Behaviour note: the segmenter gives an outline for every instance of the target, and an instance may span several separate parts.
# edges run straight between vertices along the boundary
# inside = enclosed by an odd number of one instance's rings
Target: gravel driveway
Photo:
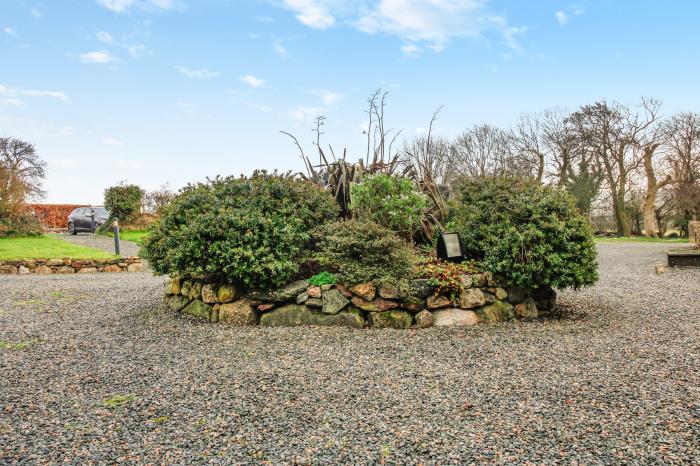
[[[315,328],[230,328],[181,319],[166,311],[160,303],[163,280],[144,273],[73,276],[3,276],[0,281],[0,384],[0,463],[137,463],[290,464],[386,463],[390,464],[507,463],[700,463],[700,270],[675,270],[656,276],[653,265],[663,261],[664,244],[600,244],[601,284],[584,292],[567,292],[560,299],[567,311],[560,319],[530,323],[517,322],[457,330],[394,331]]]
[[[80,234],[76,235],[60,234],[62,235],[57,235],[59,238],[77,245],[85,246],[103,250],[114,254],[114,240],[115,239],[99,235],[89,234]],[[120,251],[122,257],[133,257],[138,255],[139,250],[139,246],[132,242],[121,240],[120,243]]]

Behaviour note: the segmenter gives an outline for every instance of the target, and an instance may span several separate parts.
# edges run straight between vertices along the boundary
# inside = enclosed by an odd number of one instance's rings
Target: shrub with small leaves
[[[392,230],[404,239],[411,240],[419,228],[428,204],[427,198],[410,179],[402,177],[383,174],[378,174],[366,178],[360,183],[353,185],[351,189],[351,212],[353,217],[359,220],[372,221]]]
[[[111,218],[116,218],[125,223],[129,222],[132,218],[139,214],[144,194],[144,190],[137,185],[123,183],[107,188],[104,193],[104,206],[110,212]]]
[[[156,273],[203,277],[213,281],[228,281],[248,290],[267,290],[287,284],[300,271],[301,253],[307,249],[311,229],[338,217],[338,208],[332,196],[310,183],[285,175],[256,172],[250,177],[228,177],[188,186],[167,206],[145,241],[143,252]]]
[[[467,257],[478,260],[482,266],[506,283],[533,288],[548,286],[555,288],[578,288],[594,284],[598,279],[595,243],[587,219],[580,215],[572,196],[562,189],[519,178],[483,178],[463,180],[458,187],[459,195],[451,210],[451,216],[448,227],[460,233]]]
[[[313,232],[314,246],[311,259],[321,267],[332,271],[340,283],[350,286],[361,283],[370,282],[377,284],[388,283],[394,285],[407,280],[411,276],[416,258],[412,247],[390,230],[372,222],[355,220],[327,223]]]
[[[327,272],[321,272],[308,279],[309,284],[313,286],[332,285],[336,284],[336,278],[334,274]]]

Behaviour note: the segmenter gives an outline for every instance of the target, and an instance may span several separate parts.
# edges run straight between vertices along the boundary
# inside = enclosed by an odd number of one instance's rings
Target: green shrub
[[[436,295],[443,293],[447,294],[454,298],[466,287],[463,281],[463,276],[479,273],[479,269],[474,261],[465,262],[461,264],[438,260],[434,256],[420,262],[416,268],[416,277],[427,279],[429,284],[434,287]],[[470,282],[467,286],[471,286]]]
[[[415,255],[412,247],[390,230],[372,222],[356,220],[349,220],[329,223],[315,230],[313,234],[314,240],[312,258],[318,265],[335,273],[339,282],[349,286],[366,282],[378,284],[386,283],[397,284],[410,278],[415,261]]]
[[[331,195],[320,190],[312,184],[286,176],[257,172],[251,177],[233,177],[219,178],[187,187],[167,206],[145,241],[143,250],[154,270],[159,273],[177,274],[181,276],[203,276],[213,280],[232,282],[246,289],[268,290],[285,284],[299,272],[301,254],[310,238],[310,229],[338,217],[338,209]]]
[[[577,288],[594,284],[598,278],[595,246],[593,236],[587,220],[579,214],[572,196],[561,189],[542,185],[536,182],[515,178],[488,178],[462,181],[458,187],[459,195],[458,200],[452,207],[448,227],[460,233],[468,257],[480,261],[482,266],[510,284],[514,284],[536,288],[548,285],[557,288],[573,287]]]
[[[31,215],[24,213],[1,216],[0,219],[0,237],[12,237],[35,236],[40,236],[43,232],[43,228],[38,219]]]
[[[117,218],[121,222],[126,223],[139,214],[144,194],[144,190],[138,186],[124,183],[107,188],[104,193],[104,206],[110,212],[111,218]]]
[[[313,286],[320,286],[329,284],[332,285],[336,284],[336,278],[334,274],[327,272],[321,272],[308,279],[309,284]]]
[[[426,196],[422,194],[411,180],[402,177],[379,174],[364,179],[362,182],[351,187],[351,203],[350,208],[353,217],[359,220],[371,221],[390,229],[403,238],[410,240],[420,227],[422,219],[428,204]]]

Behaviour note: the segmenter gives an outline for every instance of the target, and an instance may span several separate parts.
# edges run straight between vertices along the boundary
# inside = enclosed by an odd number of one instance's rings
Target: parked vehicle
[[[103,207],[83,207],[74,209],[68,217],[68,232],[72,235],[76,235],[80,232],[86,232],[93,233],[104,223],[108,220],[110,213]]]

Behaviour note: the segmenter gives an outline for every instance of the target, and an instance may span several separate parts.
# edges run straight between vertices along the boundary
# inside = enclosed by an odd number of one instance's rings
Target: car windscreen
[[[104,208],[94,208],[95,216],[98,217],[108,217],[109,215],[108,211]]]

